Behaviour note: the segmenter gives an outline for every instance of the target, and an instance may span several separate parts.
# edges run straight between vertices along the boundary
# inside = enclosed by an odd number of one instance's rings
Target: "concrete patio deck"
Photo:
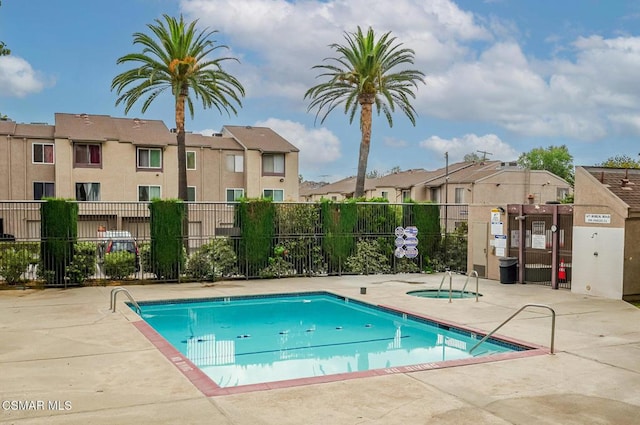
[[[136,285],[127,287],[137,300],[149,300],[324,290],[376,304],[383,304],[489,331],[526,303],[542,303],[556,310],[556,354],[464,366],[364,378],[206,398],[132,323],[141,319],[123,304],[125,297],[119,297],[117,313],[108,310],[111,287],[0,291],[0,424],[237,424],[256,425],[321,424],[635,424],[640,423],[640,309],[627,303],[530,285],[507,285],[480,279],[480,302],[470,299],[428,299],[405,295],[409,290],[437,288],[443,275],[401,275],[301,278],[180,284]],[[551,318],[546,310],[531,309],[524,312],[500,330],[499,334],[549,347]],[[454,287],[462,286],[465,276],[454,276]],[[359,293],[362,286],[368,287],[366,296]]]

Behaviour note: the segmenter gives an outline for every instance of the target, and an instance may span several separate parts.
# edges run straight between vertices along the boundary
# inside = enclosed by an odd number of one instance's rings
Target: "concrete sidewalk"
[[[108,310],[111,287],[90,287],[61,290],[0,290],[0,424],[262,424],[467,424],[636,424],[640,422],[640,309],[624,302],[580,295],[533,285],[507,285],[481,279],[479,303],[472,299],[428,299],[405,295],[409,290],[437,288],[443,276],[412,274],[236,281],[208,284],[152,285],[127,287],[137,300],[149,300],[324,290],[376,304],[383,304],[489,331],[526,303],[547,304],[557,311],[556,354],[504,361],[207,398],[131,324],[140,318],[123,304],[124,297],[119,297],[117,314]],[[498,333],[549,347],[552,322],[547,311],[535,309],[521,313]],[[465,276],[454,276],[454,287],[461,286]],[[366,296],[359,293],[362,286],[368,287]]]

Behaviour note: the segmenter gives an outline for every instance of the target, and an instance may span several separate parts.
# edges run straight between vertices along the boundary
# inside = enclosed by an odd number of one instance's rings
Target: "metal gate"
[[[509,236],[509,255],[519,259],[519,279],[520,283],[547,285],[555,289],[560,288],[571,289],[573,210],[572,205],[546,204],[542,205],[508,205],[509,218],[508,222]]]

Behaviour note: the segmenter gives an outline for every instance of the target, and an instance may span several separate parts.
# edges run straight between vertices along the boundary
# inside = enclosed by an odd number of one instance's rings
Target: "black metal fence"
[[[417,233],[418,240],[430,240],[429,245],[421,242],[416,256],[399,258],[405,248],[399,244],[396,228],[413,226],[414,209],[423,204],[356,203],[357,218],[351,232],[343,233],[328,230],[327,221],[320,203],[274,203],[274,214],[271,230],[265,234],[249,235],[238,217],[239,203],[188,203],[188,234],[183,236],[184,250],[176,255],[177,272],[175,276],[161,276],[157,273],[151,245],[152,241],[149,204],[142,202],[78,202],[77,233],[67,241],[74,247],[62,258],[64,279],[53,281],[43,270],[41,224],[41,201],[0,202],[0,278],[5,284],[20,285],[36,283],[46,286],[74,285],[106,280],[205,280],[270,277],[441,271],[447,269],[465,271],[467,262],[467,205],[434,205],[438,219],[435,231]],[[340,247],[342,254],[336,255],[335,247]],[[262,255],[253,255],[261,249]],[[246,243],[251,235],[251,243]]]

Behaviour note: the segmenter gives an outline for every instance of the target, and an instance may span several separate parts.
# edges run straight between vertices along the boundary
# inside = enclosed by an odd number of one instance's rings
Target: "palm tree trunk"
[[[353,197],[357,198],[365,196],[365,183],[367,167],[371,138],[372,116],[372,108],[374,97],[373,95],[362,95],[359,100],[361,107],[361,118],[360,122],[361,126],[361,139],[358,164],[355,192]]]
[[[177,143],[178,180],[178,198],[184,201],[188,199],[186,162],[185,127],[185,97],[182,93],[176,98],[175,117],[176,121]]]

